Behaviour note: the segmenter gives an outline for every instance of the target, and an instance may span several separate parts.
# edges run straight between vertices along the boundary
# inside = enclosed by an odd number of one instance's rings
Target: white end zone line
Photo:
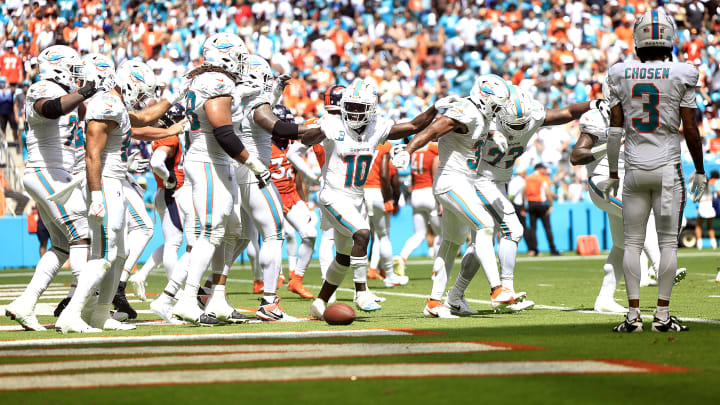
[[[91,348],[59,349],[63,352],[75,352],[75,357],[97,355],[98,349],[105,350],[105,354],[124,351],[126,355],[103,359],[69,360],[7,364],[0,364],[0,375],[35,374],[73,370],[86,370],[215,364],[223,364],[260,361],[286,361],[316,359],[397,356],[463,353],[473,353],[525,349],[522,345],[495,344],[482,342],[429,342],[425,343],[339,343],[317,344],[275,344],[271,345],[259,344],[180,346],[171,347],[159,346],[133,347],[131,351],[126,347],[106,348]],[[6,356],[9,352],[0,352],[0,356]],[[41,352],[54,352],[51,348]],[[175,355],[162,355],[166,353],[175,353]],[[534,349],[538,348],[528,346],[527,348]]]
[[[327,330],[309,331],[265,332],[222,333],[163,335],[137,336],[124,336],[118,337],[108,336],[68,338],[58,338],[0,341],[0,348],[39,347],[66,345],[107,344],[141,343],[154,342],[186,342],[212,340],[238,340],[261,339],[294,339],[317,338],[352,337],[395,336],[432,335],[441,335],[443,333],[411,329],[351,329],[349,330]]]
[[[630,374],[668,372],[685,372],[689,370],[655,364],[620,360],[558,360],[556,361],[506,361],[484,362],[442,363],[347,364],[267,367],[183,370],[135,371],[41,375],[8,376],[0,377],[0,391],[34,390],[43,389],[69,389],[135,386],[253,382],[270,382],[320,380],[341,380],[407,378],[503,376],[549,374]]]

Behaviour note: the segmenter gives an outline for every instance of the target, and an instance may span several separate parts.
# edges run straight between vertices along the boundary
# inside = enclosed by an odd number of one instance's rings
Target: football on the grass
[[[330,325],[349,325],[354,321],[355,317],[355,313],[353,309],[348,305],[343,303],[333,303],[327,307],[324,313],[324,318],[326,322]]]

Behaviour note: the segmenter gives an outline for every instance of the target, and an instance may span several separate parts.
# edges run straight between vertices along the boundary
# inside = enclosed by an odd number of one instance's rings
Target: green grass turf
[[[628,359],[688,368],[694,372],[683,373],[631,375],[558,375],[335,381],[117,388],[98,390],[72,390],[0,392],[0,403],[189,403],[201,401],[261,401],[275,403],[321,403],[333,399],[348,403],[407,403],[491,401],[534,403],[592,403],[631,402],[635,403],[716,401],[719,397],[720,357],[716,346],[720,341],[720,296],[720,284],[714,282],[720,256],[683,251],[678,264],[689,269],[688,278],[674,289],[670,313],[683,318],[698,318],[717,321],[713,323],[688,322],[690,332],[679,334],[650,333],[650,320],[645,320],[645,333],[616,335],[610,331],[623,317],[583,313],[573,309],[591,309],[601,281],[603,257],[590,258],[566,257],[561,258],[521,259],[517,266],[515,286],[539,305],[569,308],[565,310],[539,308],[517,314],[492,314],[488,304],[470,303],[481,315],[451,320],[427,319],[422,316],[424,298],[430,291],[430,265],[428,259],[409,262],[407,273],[412,280],[407,286],[387,289],[376,279],[369,282],[375,292],[388,298],[380,312],[358,314],[358,319],[347,328],[409,328],[439,332],[443,334],[399,337],[242,340],[246,344],[320,342],[423,342],[456,340],[499,341],[543,347],[548,350],[326,359],[191,366],[195,368],[254,367],[321,364],[579,359]],[[321,322],[240,325],[205,328],[186,326],[140,326],[136,331],[103,333],[110,336],[166,334],[315,330],[333,328]],[[236,308],[256,308],[259,298],[251,293],[251,274],[248,266],[237,265],[230,274],[228,294]],[[297,298],[284,287],[280,291],[283,309],[291,315],[306,316],[310,301]],[[0,340],[64,337],[52,331],[37,333],[0,331]],[[488,300],[489,292],[484,276],[480,273],[466,294],[469,299]],[[30,270],[0,271],[0,284],[18,284],[29,281]],[[652,314],[657,290],[654,286],[640,289],[643,314]],[[149,278],[148,293],[156,293],[162,290],[165,280],[164,271],[156,270]],[[36,361],[63,360],[68,358],[4,358],[0,357],[0,364]],[[319,286],[319,269],[314,262],[305,279],[305,285]],[[338,294],[339,301],[351,304],[352,292],[343,291]],[[55,282],[70,282],[70,276],[63,273]],[[624,303],[624,284],[615,296]],[[9,318],[0,316],[0,325],[12,324]],[[148,309],[148,303],[137,303],[135,309]],[[52,323],[53,317],[39,317],[42,323]],[[140,314],[140,320],[150,320],[158,317]],[[1,277],[14,272],[27,273],[21,276]],[[149,368],[154,369],[188,368],[181,366]],[[351,288],[350,279],[342,287]],[[235,343],[206,341],[201,343]]]

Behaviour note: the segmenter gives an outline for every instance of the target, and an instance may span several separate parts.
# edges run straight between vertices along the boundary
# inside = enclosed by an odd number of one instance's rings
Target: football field
[[[688,269],[688,277],[674,288],[670,311],[690,327],[690,332],[661,334],[649,331],[657,290],[653,286],[640,289],[645,332],[633,334],[615,334],[610,329],[621,321],[623,316],[592,313],[593,303],[600,286],[604,256],[519,258],[514,289],[525,292],[537,304],[535,309],[515,314],[493,314],[489,304],[489,288],[481,271],[465,296],[479,315],[457,319],[425,319],[421,312],[431,287],[431,260],[417,259],[408,262],[409,285],[388,289],[378,280],[368,281],[375,294],[387,298],[381,311],[360,313],[350,326],[332,326],[307,318],[310,301],[299,298],[284,286],[279,290],[284,311],[302,319],[293,323],[256,323],[208,327],[166,325],[130,292],[128,298],[139,314],[135,331],[82,335],[24,331],[6,316],[0,317],[0,404],[155,403],[327,403],[460,403],[495,401],[505,403],[658,403],[662,402],[715,403],[720,396],[720,283],[715,283],[720,254],[681,249],[679,265]],[[227,291],[231,302],[237,309],[255,312],[259,296],[251,294],[252,281],[250,266],[237,264],[230,273]],[[35,310],[41,323],[51,325],[55,306],[65,295],[72,277],[66,269],[46,292]],[[0,272],[0,310],[22,291],[32,274],[30,269],[8,269]],[[162,269],[152,272],[147,289],[151,298],[162,290],[166,281]],[[320,280],[317,262],[313,262],[304,283],[313,294],[319,292]],[[348,276],[338,295],[339,301],[352,304],[351,281]],[[616,294],[617,301],[626,306],[624,283]],[[461,264],[458,257],[452,283]]]

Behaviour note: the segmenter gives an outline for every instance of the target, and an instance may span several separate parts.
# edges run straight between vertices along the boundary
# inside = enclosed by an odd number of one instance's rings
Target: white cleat
[[[597,296],[594,306],[594,311],[602,313],[618,313],[625,314],[629,311],[626,308],[619,304],[611,297]]]
[[[380,297],[371,292],[371,291],[367,286],[366,288],[366,292],[370,294],[376,302],[384,302],[388,299],[384,297]],[[357,295],[357,292],[354,294]],[[354,299],[355,301],[355,298]]]
[[[523,299],[522,301],[518,302],[516,302],[505,307],[504,311],[507,312],[519,312],[524,310],[528,310],[534,308],[535,303],[531,300]]]
[[[385,287],[389,288],[397,286],[402,286],[408,284],[409,280],[408,276],[401,276],[397,274],[393,273],[391,276],[387,277],[382,281],[384,281]]]
[[[310,315],[314,318],[320,320],[324,320],[324,313],[326,309],[327,305],[322,299],[316,298],[312,303],[309,310]]]
[[[423,310],[423,315],[427,317],[445,318],[446,319],[459,318],[459,316],[454,315],[449,307],[443,305],[438,301],[428,300]]]
[[[377,303],[375,295],[368,291],[359,291],[361,292],[356,292],[354,301],[358,309],[365,311],[373,311],[381,309],[381,306]]]
[[[401,276],[405,276],[405,272],[406,262],[403,258],[399,256],[395,256],[393,259],[393,263],[394,271],[395,274]]]
[[[133,330],[137,327],[133,324],[123,323],[116,320],[112,318],[108,318],[105,322],[103,326],[103,330],[119,330],[123,331],[128,330]]]
[[[137,272],[129,277],[128,281],[133,287],[134,295],[138,297],[142,301],[147,303],[148,299],[146,295],[145,286],[145,280],[140,280],[137,276]]]
[[[171,303],[167,302],[162,302],[164,301],[163,297],[159,297],[150,303],[150,308],[154,313],[162,318],[166,322],[172,324],[185,324],[186,322],[180,320],[173,317],[173,308]]]
[[[240,313],[228,303],[224,296],[218,295],[213,295],[206,304],[205,309],[206,314],[214,316],[220,321],[232,323],[245,323],[256,317],[249,317]]]
[[[506,306],[515,303],[515,295],[513,291],[503,287],[498,287],[495,291],[491,293],[491,305],[494,312],[502,312]]]
[[[56,331],[60,332],[64,334],[69,333],[98,333],[102,332],[102,329],[92,327],[88,324],[80,317],[69,315],[65,315],[65,311],[56,321],[55,326]]]
[[[184,294],[177,302],[173,308],[172,311],[173,316],[182,320],[193,323],[198,323],[201,317],[205,313],[199,307],[196,300],[194,297],[186,299]]]
[[[464,296],[456,297],[452,294],[448,293],[445,303],[445,306],[450,310],[453,315],[475,315],[479,314],[479,311],[471,309]]]
[[[23,305],[16,300],[6,306],[5,311],[6,316],[10,317],[10,319],[16,321],[26,330],[31,331],[44,331],[47,329],[40,324],[36,317],[32,308]]]

